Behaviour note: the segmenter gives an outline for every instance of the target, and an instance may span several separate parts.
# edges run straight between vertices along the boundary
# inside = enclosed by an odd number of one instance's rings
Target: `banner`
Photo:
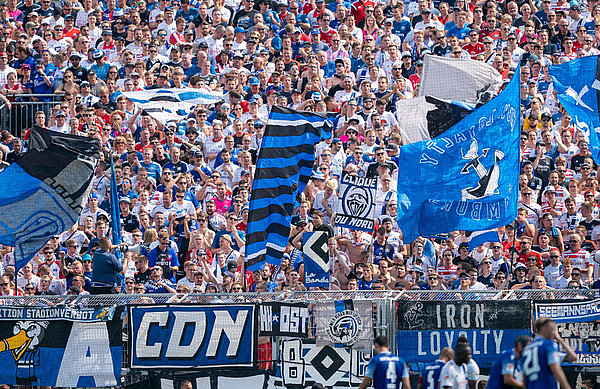
[[[575,352],[579,358],[572,365],[600,366],[600,299],[593,300],[563,301],[555,301],[544,303],[534,303],[534,319],[544,316],[552,318],[557,322],[557,329],[560,335]]]
[[[400,129],[403,144],[409,144],[424,140],[429,140],[440,135],[468,115],[474,110],[474,106],[456,101],[439,99],[431,96],[421,96],[409,99],[401,99],[396,102],[396,116]]]
[[[320,346],[305,340],[296,339],[281,341],[280,346],[281,354],[279,360],[278,376],[274,381],[275,388],[283,388],[296,387],[309,388],[315,383],[320,383],[329,388],[335,389],[339,388],[356,387],[362,382],[366,368],[371,356],[371,352],[365,353],[357,350],[340,347]]]
[[[420,236],[427,236],[458,230],[475,231],[493,228],[508,224],[516,219],[518,194],[520,121],[519,77],[513,77],[505,89],[491,101],[478,109],[437,138],[402,146],[399,157],[398,190],[398,223],[402,228],[405,243],[411,243]]]
[[[120,382],[122,358],[122,308],[74,309],[65,307],[45,308],[19,307],[3,307],[0,312],[0,382],[4,384],[19,385],[70,387],[94,387],[117,386]]]
[[[493,67],[483,62],[462,58],[449,58],[432,55],[425,55],[423,61],[423,70],[419,90],[419,96],[432,96],[441,99],[449,99],[474,104],[487,102],[496,95],[502,83],[502,77]]]
[[[582,132],[589,145],[594,161],[600,163],[600,142],[598,136],[600,129],[599,103],[600,99],[600,75],[599,56],[586,56],[558,65],[551,65],[548,70],[553,81],[553,85],[556,90],[558,99],[560,103],[571,117],[576,128]]]
[[[246,233],[246,260],[250,271],[260,270],[267,263],[279,265],[288,242],[292,215],[298,197],[303,191],[311,176],[315,158],[315,145],[323,139],[331,139],[331,129],[325,115],[309,112],[298,111],[273,105],[259,153],[253,182]]]
[[[302,237],[303,241],[302,252],[304,264],[304,282],[306,287],[318,287],[329,288],[330,276],[329,270],[330,270],[329,258],[328,235],[326,231],[316,231],[314,232],[305,232]]]
[[[497,356],[503,351],[513,347],[515,338],[520,335],[531,335],[531,307],[529,301],[495,301],[487,300],[478,302],[421,301],[399,301],[397,310],[398,316],[398,325],[397,340],[398,354],[408,361],[419,363],[431,363],[438,357],[444,347],[454,347],[459,336],[464,335],[470,340],[472,351],[472,356],[478,363],[480,367],[491,367]]]
[[[372,232],[374,224],[373,218],[375,207],[375,202],[377,187],[377,178],[367,178],[346,174],[341,177],[340,184],[340,192],[341,196],[335,216],[335,223],[336,227],[344,227],[355,230],[359,230]]]
[[[260,336],[280,336],[301,337],[305,338],[308,336],[309,316],[308,305],[303,303],[272,303],[267,302],[259,304],[259,310]]]
[[[373,334],[373,316],[372,302],[369,300],[346,300],[342,301],[318,301],[315,307],[316,335],[316,340],[318,345],[335,345],[338,347],[351,347],[364,350],[371,350],[374,337]]]
[[[129,307],[130,343],[130,367],[143,369],[152,368],[170,368],[177,369],[191,367],[195,368],[228,367],[254,367],[256,347],[256,318],[255,306],[250,304],[230,305],[220,305],[151,306]]]
[[[15,247],[14,257],[17,271],[32,259],[53,235],[59,235],[72,227],[79,217],[92,189],[92,180],[100,149],[99,140],[51,131],[34,125],[30,133],[29,150],[0,173],[0,244]]]

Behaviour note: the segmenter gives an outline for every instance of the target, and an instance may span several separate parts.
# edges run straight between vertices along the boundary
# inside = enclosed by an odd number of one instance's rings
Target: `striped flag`
[[[500,242],[498,231],[494,228],[495,229],[490,229],[486,230],[471,232],[466,232],[468,247],[469,251],[474,249],[486,243],[491,242]]]
[[[246,257],[248,268],[252,271],[262,268],[265,262],[273,264],[280,264],[289,236],[292,214],[297,196],[302,193],[310,178],[315,159],[315,145],[323,139],[331,138],[331,127],[325,115],[300,111],[274,106],[271,111],[259,153],[252,189],[252,194],[249,206],[249,215],[246,233]]]

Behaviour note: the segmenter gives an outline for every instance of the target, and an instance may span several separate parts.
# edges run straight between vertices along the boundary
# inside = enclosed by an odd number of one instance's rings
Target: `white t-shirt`
[[[440,376],[440,388],[450,387],[453,389],[468,389],[467,366],[464,364],[460,366],[456,365],[453,359],[445,364],[441,371]]]

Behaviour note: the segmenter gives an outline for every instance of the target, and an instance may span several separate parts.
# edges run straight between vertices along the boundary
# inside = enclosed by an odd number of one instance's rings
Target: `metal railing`
[[[463,300],[548,300],[591,299],[600,297],[600,290],[592,289],[584,289],[522,290],[447,290],[443,291],[433,290],[423,290],[395,291],[391,290],[373,291],[310,291],[302,292],[298,291],[278,292],[218,294],[124,294],[102,295],[73,295],[15,296],[0,296],[0,306],[5,305],[51,306],[64,305],[82,308],[86,307],[158,304],[212,304],[286,301],[291,302],[300,300],[309,303],[324,300],[344,300],[348,299],[363,300],[375,300],[379,299],[402,300],[456,301]]]
[[[36,112],[41,111],[45,112],[47,119],[50,115],[51,109],[62,101],[63,94],[22,94],[14,96],[16,100],[10,103],[10,108],[4,103],[0,103],[0,130],[7,130],[13,135],[20,136],[22,130],[30,127],[34,122]],[[33,101],[34,98],[39,101]]]
[[[373,330],[376,335],[386,335],[390,341],[393,350],[396,350],[396,332],[397,328],[396,302],[404,300],[435,301],[466,301],[479,300],[484,301],[513,300],[554,300],[558,303],[562,300],[583,299],[587,300],[600,297],[600,290],[506,290],[430,291],[320,291],[222,294],[136,294],[94,295],[6,296],[0,297],[0,306],[29,306],[48,307],[65,306],[76,308],[170,304],[182,305],[189,304],[224,304],[274,302],[303,302],[309,304],[310,320],[309,339],[315,337],[314,302],[326,300],[368,300],[372,302],[373,310]],[[131,339],[124,333],[123,366],[123,379],[125,383],[132,383],[146,376],[146,372],[129,370],[128,365],[129,356],[127,344]],[[257,361],[271,369],[275,368],[280,350],[280,343],[272,338],[271,343],[273,359],[269,361]],[[411,372],[413,379],[416,373]]]

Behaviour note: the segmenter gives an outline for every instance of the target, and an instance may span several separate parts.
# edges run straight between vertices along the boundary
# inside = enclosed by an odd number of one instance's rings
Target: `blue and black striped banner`
[[[274,106],[271,111],[259,153],[249,208],[249,218],[246,233],[246,257],[248,268],[252,271],[262,268],[265,262],[272,264],[280,264],[289,236],[292,215],[297,196],[302,193],[310,178],[315,160],[315,145],[323,139],[331,138],[331,127],[324,114],[305,112]]]

